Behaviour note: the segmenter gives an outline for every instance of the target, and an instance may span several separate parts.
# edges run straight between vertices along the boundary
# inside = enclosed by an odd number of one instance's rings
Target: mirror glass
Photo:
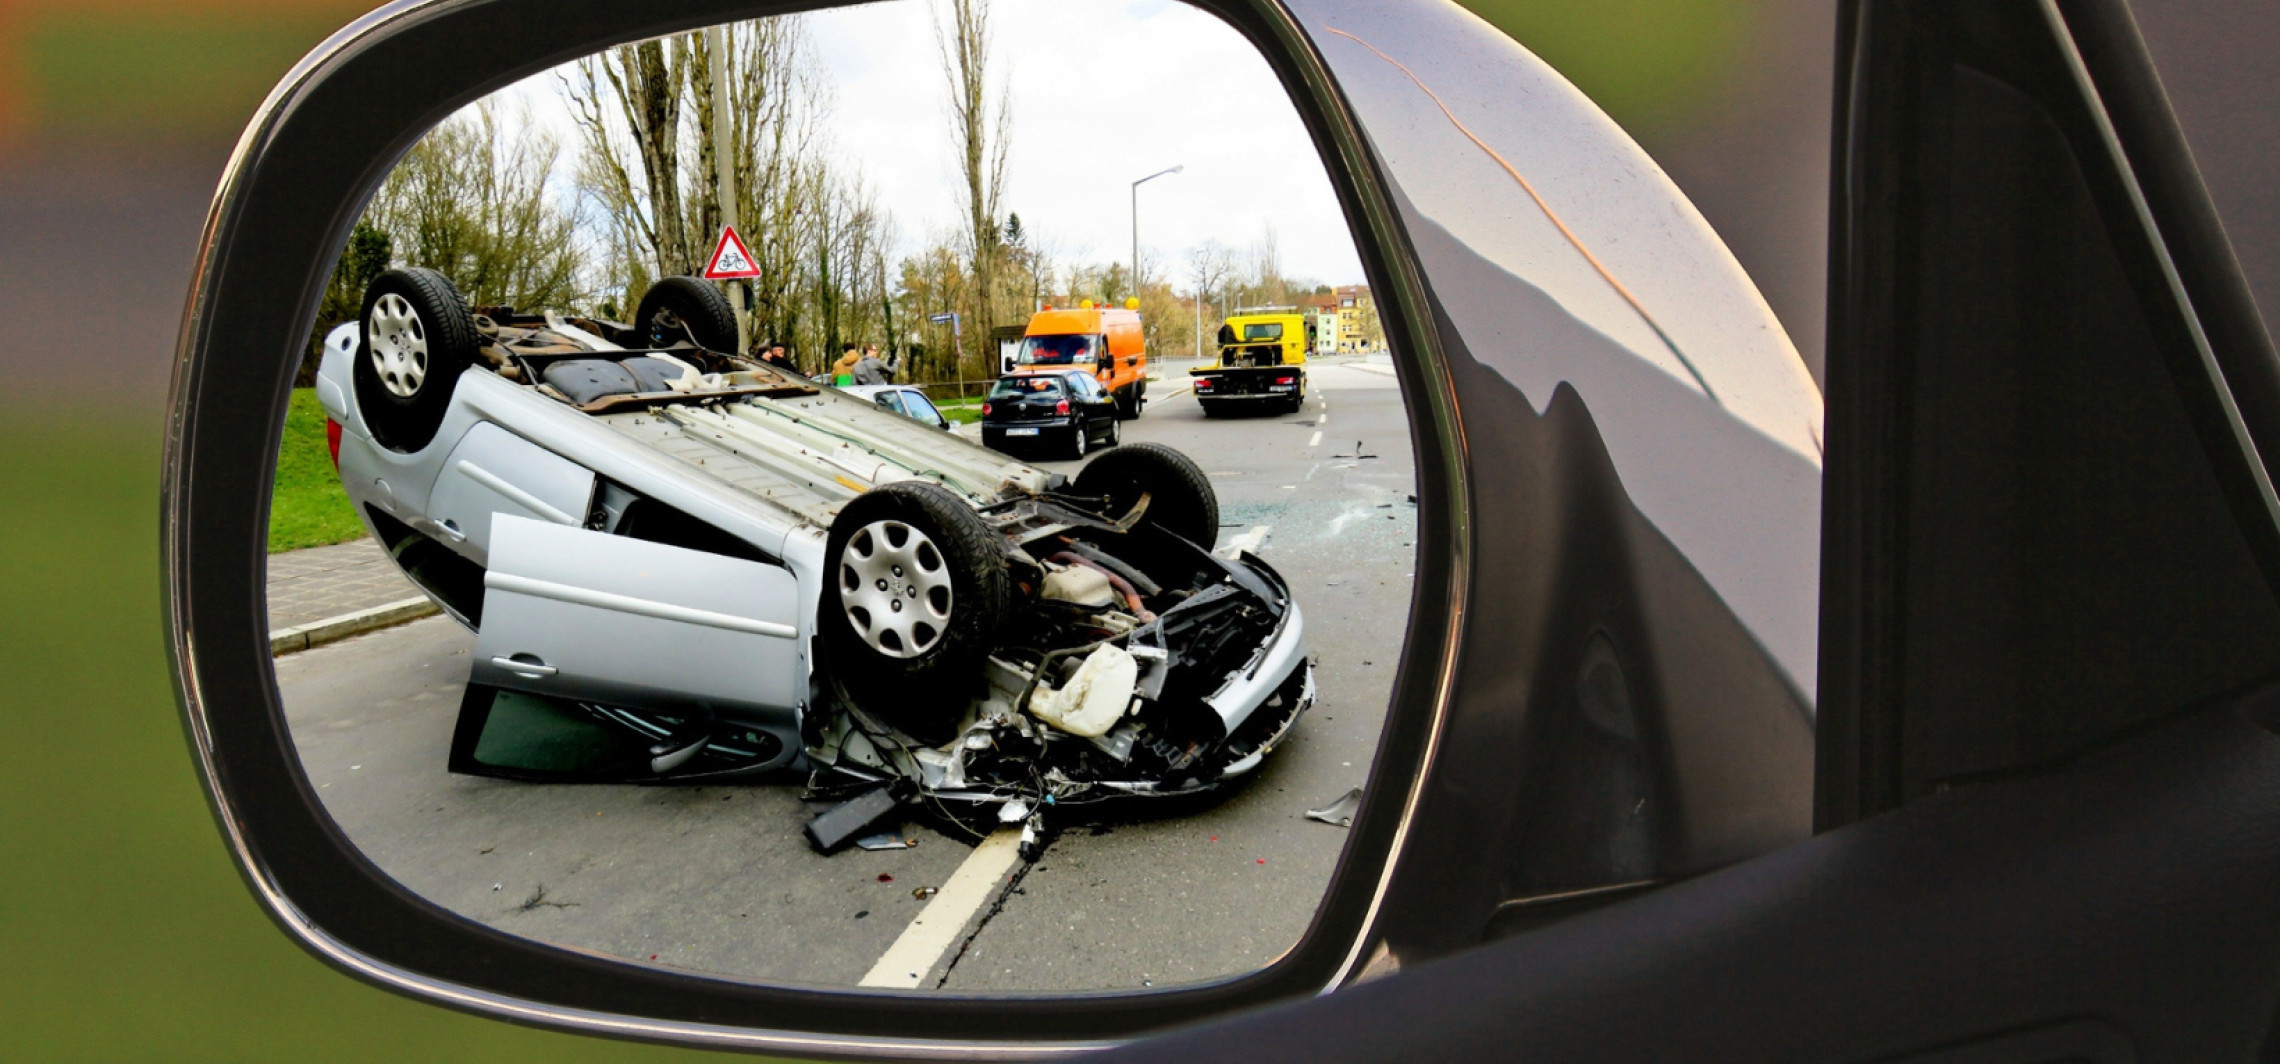
[[[616,47],[532,77],[464,109],[425,135],[378,188],[334,267],[291,406],[272,504],[268,586],[275,661],[293,743],[323,808],[382,871],[432,903],[513,935],[659,966],[769,983],[1035,993],[1167,986],[1233,976],[1271,963],[1297,943],[1323,898],[1377,750],[1413,589],[1416,491],[1406,410],[1352,235],[1292,103],[1254,48],[1215,17],[1167,0],[896,0],[731,25]]]

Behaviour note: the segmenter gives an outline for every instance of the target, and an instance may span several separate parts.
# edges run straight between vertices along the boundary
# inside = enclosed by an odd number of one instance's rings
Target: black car
[[[993,386],[983,406],[982,441],[985,446],[1002,451],[1011,446],[1039,445],[1079,459],[1096,446],[1115,446],[1121,439],[1116,399],[1087,372],[1072,370],[1001,377]]]

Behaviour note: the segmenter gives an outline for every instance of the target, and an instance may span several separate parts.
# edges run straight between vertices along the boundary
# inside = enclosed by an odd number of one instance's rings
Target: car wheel
[[[1089,451],[1089,430],[1081,418],[1071,427],[1072,436],[1071,457],[1077,459],[1082,459]]]
[[[864,710],[924,742],[939,743],[953,737],[958,720],[984,680],[984,663],[1007,612],[1010,593],[1002,539],[962,498],[929,481],[902,481],[881,486],[848,502],[834,521],[827,542],[828,582],[819,607],[819,633],[825,654],[840,682]]]
[[[1219,506],[1207,475],[1182,452],[1160,444],[1138,443],[1105,451],[1080,472],[1073,486],[1077,494],[1105,497],[1109,517],[1122,518],[1145,498],[1148,504],[1141,523],[1153,525],[1207,549],[1215,545],[1219,524]]]
[[[710,352],[737,353],[738,330],[734,312],[726,297],[710,283],[686,275],[663,278],[650,288],[639,302],[634,321],[637,343],[648,348],[666,348],[685,339]]]
[[[1111,448],[1121,445],[1121,421],[1111,419],[1105,444]]]
[[[459,375],[475,361],[478,343],[473,316],[449,279],[431,268],[388,269],[368,286],[360,316],[362,345],[351,371],[359,410],[373,437],[385,447],[403,453],[417,452],[431,442],[440,426]]]

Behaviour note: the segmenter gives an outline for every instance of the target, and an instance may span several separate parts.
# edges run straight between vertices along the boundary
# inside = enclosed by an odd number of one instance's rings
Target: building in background
[[[1348,354],[1377,352],[1384,348],[1384,339],[1370,291],[1366,285],[1347,285],[1334,288],[1336,327],[1335,352]]]

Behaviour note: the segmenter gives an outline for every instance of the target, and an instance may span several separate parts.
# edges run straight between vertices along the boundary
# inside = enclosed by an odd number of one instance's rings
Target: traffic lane
[[[291,735],[313,789],[346,836],[385,873],[424,899],[504,932],[649,963],[752,980],[848,985],[858,981],[922,906],[913,889],[943,883],[969,848],[914,822],[903,829],[920,844],[910,850],[816,855],[799,831],[808,816],[797,779],[731,786],[542,785],[451,775],[444,768],[475,637],[447,618],[432,618],[276,660]]]
[[[1303,816],[1364,783],[1380,737],[1413,584],[1415,541],[1414,472],[1404,408],[1390,374],[1335,364],[1310,373],[1316,393],[1296,416],[1205,419],[1191,397],[1153,399],[1144,416],[1125,425],[1126,441],[1157,441],[1180,448],[1203,464],[1222,500],[1221,543],[1254,527],[1269,529],[1260,554],[1282,573],[1305,612],[1310,653],[1317,662],[1318,703],[1252,779],[1215,806],[1166,815],[1137,802],[1122,814],[1068,827],[1012,887],[999,907],[972,922],[963,951],[945,959],[926,983],[960,991],[1051,991],[1076,987],[1159,987],[1228,976],[1260,968],[1293,947],[1313,917],[1347,839],[1347,831]],[[1068,473],[1074,463],[1047,463]]]

